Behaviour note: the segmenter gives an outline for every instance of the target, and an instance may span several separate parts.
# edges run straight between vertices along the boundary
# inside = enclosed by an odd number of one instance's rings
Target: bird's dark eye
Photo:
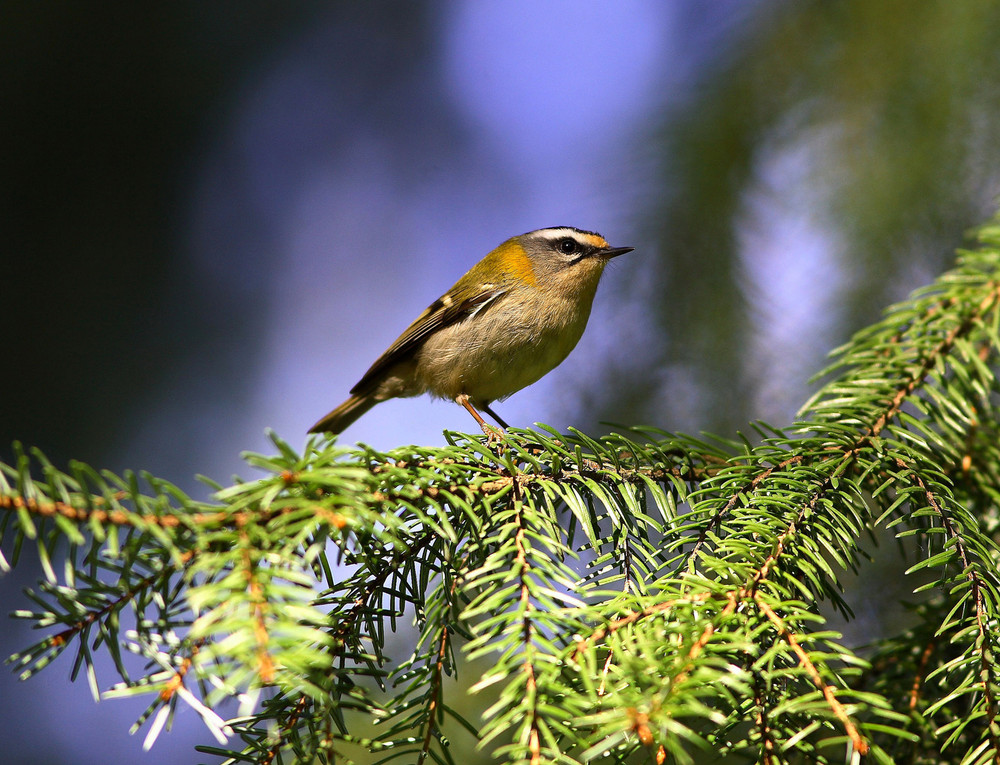
[[[570,238],[565,238],[557,241],[557,250],[563,254],[570,255],[579,252],[580,248],[579,244],[574,240]]]

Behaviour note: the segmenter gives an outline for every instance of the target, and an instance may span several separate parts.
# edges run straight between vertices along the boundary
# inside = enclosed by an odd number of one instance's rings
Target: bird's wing
[[[414,353],[431,334],[443,328],[461,321],[474,315],[498,299],[507,292],[507,288],[493,284],[484,284],[477,294],[460,302],[454,301],[448,293],[437,300],[418,316],[400,336],[373,364],[358,383],[351,390],[352,394],[360,393],[371,386],[383,371]]]

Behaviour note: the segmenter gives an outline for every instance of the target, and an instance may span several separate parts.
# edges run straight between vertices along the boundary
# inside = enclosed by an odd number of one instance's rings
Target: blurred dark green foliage
[[[659,248],[650,287],[642,288],[660,345],[653,351],[644,346],[624,380],[608,380],[613,373],[598,374],[592,401],[603,418],[629,422],[692,423],[715,432],[733,432],[758,415],[749,403],[758,384],[745,351],[756,331],[757,296],[747,284],[755,253],[740,250],[740,231],[754,225],[751,201],[756,195],[777,199],[829,237],[844,280],[826,322],[834,337],[844,338],[947,264],[967,229],[990,214],[1000,181],[1000,4],[987,0],[923,2],[850,0],[767,3],[745,16],[732,44],[716,52],[665,108],[662,127],[648,138],[662,169],[640,215]],[[769,163],[784,153],[800,152],[809,191],[804,206],[792,201],[804,191],[767,172]]]

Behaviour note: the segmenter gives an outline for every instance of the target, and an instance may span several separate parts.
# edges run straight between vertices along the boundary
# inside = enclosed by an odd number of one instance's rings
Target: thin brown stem
[[[532,646],[534,627],[531,615],[533,608],[530,598],[530,591],[528,580],[530,565],[527,560],[527,553],[524,541],[526,527],[519,511],[517,515],[518,528],[515,534],[516,557],[515,562],[519,570],[519,598],[521,610],[524,615],[522,621],[522,642],[525,657],[523,667],[526,679],[526,697],[531,700],[531,708],[529,712],[529,733],[528,742],[530,765],[537,765],[541,762],[540,741],[536,703],[537,686],[532,656]]]
[[[983,599],[984,582],[971,562],[965,541],[943,505],[918,473],[914,471],[902,460],[898,458],[894,461],[898,467],[906,471],[921,490],[928,505],[941,520],[948,537],[954,541],[954,545],[970,588],[971,597],[974,604],[977,630],[978,653],[983,697],[986,705],[987,731],[993,753],[993,763],[1000,763],[1000,741],[997,702],[993,690],[995,684],[996,668],[992,661],[993,651],[989,647],[995,640],[995,634],[987,623],[989,618]]]
[[[759,593],[754,593],[753,599],[759,609],[772,624],[782,639],[791,647],[799,662],[809,676],[815,686],[820,690],[831,709],[843,726],[855,750],[863,755],[868,753],[869,746],[850,719],[844,707],[836,697],[835,688],[825,683],[818,669],[798,642],[796,636],[788,629],[780,618],[766,602]]]
[[[420,753],[417,760],[417,765],[423,765],[429,753],[434,733],[438,729],[437,720],[442,693],[442,682],[449,637],[449,629],[445,625],[442,629],[431,684],[430,700],[427,711],[428,716]]]

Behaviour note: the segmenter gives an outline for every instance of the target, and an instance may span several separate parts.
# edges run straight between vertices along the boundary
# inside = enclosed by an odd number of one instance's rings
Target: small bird
[[[409,397],[427,393],[456,402],[469,411],[487,435],[491,431],[478,410],[486,412],[504,428],[510,427],[489,407],[491,402],[502,400],[538,380],[562,362],[575,347],[587,324],[598,282],[609,259],[634,250],[629,247],[613,247],[599,234],[570,227],[554,227],[536,230],[505,241],[471,268],[450,290],[429,306],[373,364],[351,391],[351,397],[316,423],[309,432],[340,433],[375,404],[396,397]]]

